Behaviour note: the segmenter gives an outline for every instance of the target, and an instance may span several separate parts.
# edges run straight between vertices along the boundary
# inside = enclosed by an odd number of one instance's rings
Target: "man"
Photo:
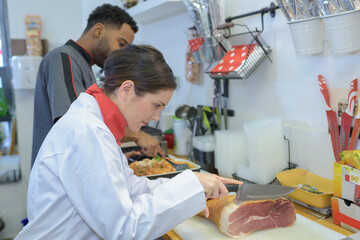
[[[51,51],[45,56],[40,65],[38,73],[35,91],[34,120],[32,153],[31,166],[33,166],[36,156],[47,134],[58,119],[62,117],[76,98],[96,81],[91,66],[95,64],[102,68],[106,59],[111,52],[124,46],[134,40],[134,36],[138,29],[137,24],[129,14],[119,7],[108,4],[105,4],[96,8],[89,16],[86,27],[80,38],[76,42],[70,39],[65,45]],[[134,133],[127,129],[126,134],[122,142],[130,141],[134,141],[142,148],[144,153],[151,156],[155,156],[158,152],[164,154],[161,149],[157,140],[151,136],[143,132]]]

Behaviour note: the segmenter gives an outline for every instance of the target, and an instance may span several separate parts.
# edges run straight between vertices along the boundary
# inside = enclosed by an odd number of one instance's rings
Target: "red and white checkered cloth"
[[[223,73],[227,73],[231,72],[236,71],[243,65],[247,57],[251,54],[254,49],[256,45],[257,44],[251,44],[253,45],[248,44],[248,45],[233,46],[233,47],[230,51],[226,52],[225,56],[222,59],[210,72],[211,73],[215,74],[220,72]],[[249,52],[249,48],[250,46],[250,50]]]
[[[189,40],[189,43],[191,51],[194,52],[199,50],[204,41],[204,39],[200,37],[196,38]]]

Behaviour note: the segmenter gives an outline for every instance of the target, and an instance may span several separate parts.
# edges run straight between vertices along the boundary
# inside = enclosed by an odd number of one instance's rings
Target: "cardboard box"
[[[347,200],[335,197],[332,197],[331,200],[332,212],[334,223],[351,231],[355,232],[359,232],[360,230],[360,207]]]
[[[334,163],[334,197],[342,198],[353,202],[358,205],[360,205],[360,170],[357,169],[345,164],[342,161]]]

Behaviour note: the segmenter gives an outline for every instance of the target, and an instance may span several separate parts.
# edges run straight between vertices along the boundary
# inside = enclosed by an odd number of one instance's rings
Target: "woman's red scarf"
[[[114,136],[119,146],[121,145],[121,144],[120,140],[124,137],[125,133],[125,127],[127,126],[127,122],[126,121],[117,107],[104,93],[97,85],[96,83],[95,83],[87,89],[85,93],[89,94],[96,98],[98,104],[102,114],[105,123],[110,130]]]

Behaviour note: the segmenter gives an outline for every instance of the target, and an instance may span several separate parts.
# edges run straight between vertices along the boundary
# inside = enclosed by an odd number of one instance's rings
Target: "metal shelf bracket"
[[[261,30],[258,30],[256,27],[255,31],[251,31],[254,32],[259,33],[263,32],[264,28],[264,16],[266,13],[270,13],[270,15],[273,19],[274,18],[276,14],[275,10],[281,8],[277,5],[276,5],[272,2],[271,1],[270,7],[265,7],[259,10],[251,12],[236,16],[232,17],[228,17],[225,19],[226,23],[229,23],[236,19],[242,18],[258,14],[261,14]],[[249,32],[247,32],[245,33],[233,34],[232,36],[245,34]],[[230,33],[229,35],[231,35]]]

